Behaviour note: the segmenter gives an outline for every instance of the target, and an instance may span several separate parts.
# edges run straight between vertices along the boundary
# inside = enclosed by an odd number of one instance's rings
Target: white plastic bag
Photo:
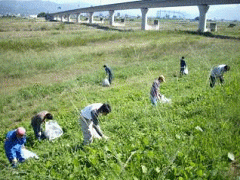
[[[93,122],[91,122],[89,126],[89,130],[91,133],[93,137],[93,138],[100,139],[102,138],[98,133],[94,127],[93,126]]]
[[[106,77],[103,81],[102,85],[105,86],[110,86],[110,85],[109,81]]]
[[[45,127],[45,133],[46,137],[50,140],[52,140],[59,137],[63,134],[63,130],[62,129],[55,120],[50,120],[46,122]]]
[[[163,103],[170,103],[171,101],[172,100],[167,98],[163,95],[161,95],[160,102]]]
[[[188,68],[186,67],[183,72],[183,74],[187,75],[188,73]]]
[[[25,148],[22,148],[21,153],[22,153],[22,157],[25,159],[34,158],[38,159],[39,157],[34,153],[30,151]]]

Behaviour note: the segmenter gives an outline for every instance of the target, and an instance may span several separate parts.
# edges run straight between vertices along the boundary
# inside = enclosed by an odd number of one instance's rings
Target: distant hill
[[[4,15],[9,14],[15,14],[28,15],[39,14],[40,12],[51,13],[61,11],[70,10],[79,8],[90,7],[90,4],[86,3],[81,3],[83,2],[76,3],[60,4],[52,2],[46,1],[13,1],[9,0],[11,1],[0,1],[0,14]]]

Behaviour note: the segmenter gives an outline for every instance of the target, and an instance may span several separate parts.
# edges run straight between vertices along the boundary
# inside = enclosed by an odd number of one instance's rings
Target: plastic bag
[[[23,158],[25,159],[34,158],[38,159],[39,157],[34,153],[24,148],[22,148],[21,153]]]
[[[172,100],[167,98],[163,95],[161,95],[161,97],[160,102],[163,103],[170,103],[171,101]]]
[[[183,72],[183,74],[187,75],[188,73],[188,68],[186,67]]]
[[[100,139],[102,138],[98,133],[94,127],[93,126],[93,122],[91,122],[89,126],[89,130],[93,137],[93,138]]]
[[[106,77],[103,81],[102,85],[105,86],[110,86],[110,85],[109,81]]]
[[[50,140],[52,140],[59,137],[63,134],[63,130],[62,129],[55,120],[50,120],[46,122],[45,127],[45,133],[46,137]]]

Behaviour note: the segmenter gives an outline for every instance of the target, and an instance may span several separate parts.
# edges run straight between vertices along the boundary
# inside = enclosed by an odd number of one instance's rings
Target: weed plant
[[[21,164],[15,169],[10,166],[5,154],[3,146],[0,150],[0,179],[180,179],[235,179],[240,177],[239,165],[240,139],[239,120],[239,96],[240,92],[239,73],[240,46],[238,26],[227,30],[227,25],[223,23],[216,37],[223,35],[229,37],[225,39],[210,37],[184,31],[169,30],[159,31],[137,31],[123,32],[110,30],[104,31],[79,25],[79,30],[70,27],[75,24],[68,24],[62,29],[47,28],[31,37],[7,38],[0,39],[0,117],[1,121],[0,138],[3,145],[6,133],[16,127],[23,126],[27,129],[27,148],[39,155],[39,160],[31,159]],[[91,103],[106,102],[112,106],[112,112],[107,116],[101,117],[100,125],[104,133],[111,138],[107,141],[97,139],[89,146],[82,146],[83,136],[78,122],[80,110]],[[45,140],[38,142],[30,125],[30,120],[33,115],[41,110],[47,110],[53,113],[55,119],[64,130],[63,136],[51,142]],[[153,80],[163,73],[167,81],[161,87],[161,93],[173,101],[169,104],[151,105],[149,97],[150,90]],[[218,82],[214,88],[209,87],[209,74],[212,67],[221,64],[228,64],[232,68],[225,76],[225,83],[221,86]],[[104,63],[113,68],[114,76],[113,84],[109,87],[102,87],[101,82],[105,78]],[[184,55],[190,72],[188,76],[179,77],[179,71],[180,59]],[[9,23],[9,30],[17,26],[21,29],[28,21],[17,20]],[[6,30],[10,37],[15,37],[18,32]],[[229,160],[228,153],[233,153],[235,157],[234,162]]]

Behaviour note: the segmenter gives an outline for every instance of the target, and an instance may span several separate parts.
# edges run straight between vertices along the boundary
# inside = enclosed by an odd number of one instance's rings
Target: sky
[[[240,21],[240,4],[236,4],[234,5],[216,5],[210,6],[210,7],[207,14],[207,18],[213,20],[217,19],[236,20]],[[148,16],[156,16],[157,12],[157,11],[161,10],[163,12],[165,10],[173,12],[172,11],[182,12],[188,18],[194,18],[198,16],[199,16],[199,11],[197,6],[189,6],[187,7],[180,7],[164,8],[158,9],[160,8],[149,9],[148,14]],[[93,5],[101,5],[118,3],[135,1],[133,0],[41,0],[44,1],[50,1],[61,4],[62,3],[75,3],[82,2],[89,3]],[[141,15],[141,11],[139,10],[129,10],[123,12],[134,12],[134,14]]]

